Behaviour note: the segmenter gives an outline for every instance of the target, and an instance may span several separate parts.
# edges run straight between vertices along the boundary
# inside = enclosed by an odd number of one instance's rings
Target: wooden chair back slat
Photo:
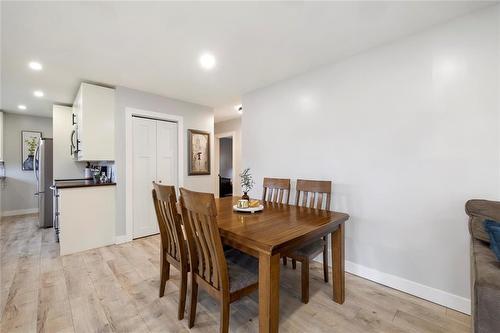
[[[289,200],[290,192],[290,179],[268,178],[264,178],[263,185],[263,191],[262,200],[273,203],[283,203],[288,204]]]
[[[284,191],[279,191],[278,197],[278,201],[276,202],[281,202],[283,201],[283,197]]]
[[[171,255],[172,257],[176,258],[176,252],[174,248],[176,243],[173,235],[174,233],[171,228],[170,223],[166,222],[167,221],[170,221],[170,217],[168,213],[167,214],[168,207],[166,203],[162,201],[158,202],[158,207],[160,211],[161,217],[160,221],[165,221],[165,222],[161,223],[166,232],[162,233],[166,235],[166,243],[165,241],[167,253]],[[160,234],[162,234],[161,229],[160,230]]]
[[[180,241],[177,237],[177,232],[174,223],[167,223],[166,226],[168,230],[167,235],[169,242],[169,253],[173,258],[179,259],[178,256],[179,252],[177,250],[178,245]],[[177,212],[174,216],[170,207],[170,202],[160,201],[159,203],[159,207],[162,212],[163,217],[165,221],[175,221],[178,217]],[[174,194],[175,196],[175,191]]]
[[[196,213],[191,213],[193,224],[193,230],[195,235],[198,236],[193,238],[196,240],[197,246],[196,250],[198,258],[198,272],[206,281],[207,279],[206,270],[206,266],[209,265],[210,258],[206,254],[205,249],[203,245],[204,241],[204,234],[201,232],[198,217]],[[208,276],[208,280],[210,280],[210,276]]]
[[[199,259],[199,272],[203,277],[203,278],[209,282],[211,281],[210,268],[211,263],[210,256],[208,252],[207,242],[206,235],[202,229],[202,225],[203,223],[198,213],[191,214],[193,222],[195,234],[197,235],[196,239],[199,245],[198,247]]]
[[[176,195],[174,186],[162,185],[153,182],[153,188],[152,193],[154,205],[157,217],[158,227],[159,225],[162,246],[162,250],[179,262],[182,258],[187,260],[187,256],[182,228],[182,221],[181,216],[177,213],[176,204]]]
[[[206,222],[203,226],[205,234],[211,239],[215,239],[215,237],[220,237],[218,227],[215,227],[216,231],[215,234],[213,228],[214,224],[210,223],[205,216]],[[216,289],[220,289],[219,270],[217,266],[211,265],[211,271],[212,283]],[[209,251],[212,258],[217,258],[217,252],[215,242],[209,242],[208,245]],[[222,248],[222,243],[221,246]],[[223,248],[222,251],[223,253]],[[225,262],[225,257],[224,260]]]
[[[317,206],[321,208],[323,204],[323,193],[316,193],[318,194],[317,205]],[[329,207],[329,200],[327,200],[327,206],[326,208],[328,211]]]
[[[306,207],[318,209],[324,209],[329,210],[330,208],[332,181],[325,181],[307,180],[297,179],[296,195],[295,204],[300,205]],[[300,200],[302,196],[302,201]]]
[[[227,268],[216,218],[217,211],[213,194],[209,193],[204,193],[191,191],[181,188],[181,196],[180,201],[184,220],[191,264],[194,273],[214,288],[218,290],[224,289],[229,290],[229,282]]]
[[[303,195],[302,205],[306,207],[308,207],[308,192],[304,192]]]

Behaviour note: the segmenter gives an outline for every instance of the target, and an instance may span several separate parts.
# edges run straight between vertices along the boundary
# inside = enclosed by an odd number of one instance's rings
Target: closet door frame
[[[127,107],[125,109],[125,183],[120,184],[120,179],[117,180],[117,186],[125,186],[125,235],[116,235],[118,230],[115,230],[115,244],[127,242],[133,240],[133,204],[132,200],[133,180],[133,140],[132,136],[133,130],[133,126],[132,117],[135,116],[178,123],[177,124],[178,136],[178,156],[177,160],[178,166],[178,186],[182,188],[184,179],[183,175],[184,165],[184,156],[183,117],[181,116],[162,113]],[[117,222],[121,214],[117,213]],[[116,206],[119,211],[124,208]]]

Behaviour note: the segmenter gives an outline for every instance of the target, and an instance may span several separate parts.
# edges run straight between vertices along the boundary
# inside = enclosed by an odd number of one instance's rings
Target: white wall
[[[233,133],[233,173],[234,177],[233,182],[233,195],[242,195],[240,184],[239,175],[243,167],[241,163],[242,154],[241,145],[241,118],[233,119],[221,122],[215,123],[215,134],[217,135],[229,133]],[[218,154],[217,148],[216,150],[215,154]],[[218,160],[218,156],[216,156],[216,160]],[[215,180],[218,182],[218,179]]]
[[[208,107],[172,99],[144,92],[123,87],[116,87],[116,114],[115,118],[116,122],[116,159],[115,163],[116,167],[117,197],[117,217],[116,234],[119,236],[125,235],[125,133],[125,108],[132,108],[181,116],[183,117],[184,131],[183,135],[184,141],[184,169],[183,186],[192,190],[206,192],[214,192],[214,158],[211,159],[211,165],[212,175],[188,176],[187,172],[188,160],[188,148],[187,129],[194,129],[211,132],[211,156],[214,156],[213,142],[214,124],[214,117],[213,110]]]
[[[21,130],[41,131],[43,137],[52,138],[52,118],[28,116],[9,113],[5,113],[4,118],[4,153],[6,173],[5,185],[2,189],[2,215],[21,214],[31,212],[37,209],[38,204],[34,196],[36,184],[33,171],[23,171],[21,168]]]
[[[83,178],[84,174],[85,162],[76,162],[70,155],[70,136],[73,129],[72,122],[72,108],[66,106],[54,105],[53,108],[53,165],[53,179],[62,179]]]
[[[392,44],[381,47],[334,64],[244,95],[242,129],[243,164],[252,168],[258,185],[265,176],[333,180],[333,209],[349,213],[351,217],[346,227],[346,258],[351,271],[463,311],[469,311],[469,239],[464,204],[470,198],[499,199],[500,140],[499,77],[499,15],[498,6],[450,22]],[[258,186],[251,195],[259,197],[262,186]]]

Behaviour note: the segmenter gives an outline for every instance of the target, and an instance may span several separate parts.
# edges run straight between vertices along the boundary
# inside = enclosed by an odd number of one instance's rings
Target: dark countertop
[[[101,186],[113,186],[117,184],[113,182],[106,183],[102,183],[96,182],[92,179],[55,179],[54,182],[55,188],[59,189],[68,188],[90,187]]]

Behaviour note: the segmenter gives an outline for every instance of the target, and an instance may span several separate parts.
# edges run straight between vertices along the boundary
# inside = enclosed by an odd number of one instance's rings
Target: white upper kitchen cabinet
[[[68,153],[70,149],[68,139],[72,134],[73,127],[72,124],[72,108],[68,106],[58,105],[53,105],[52,118],[53,157],[53,179],[64,179],[81,178],[84,174],[85,163],[76,161]]]
[[[72,121],[75,132],[71,137],[72,153],[75,158],[80,161],[113,161],[115,157],[115,89],[95,85],[82,82],[73,105],[73,117]]]

